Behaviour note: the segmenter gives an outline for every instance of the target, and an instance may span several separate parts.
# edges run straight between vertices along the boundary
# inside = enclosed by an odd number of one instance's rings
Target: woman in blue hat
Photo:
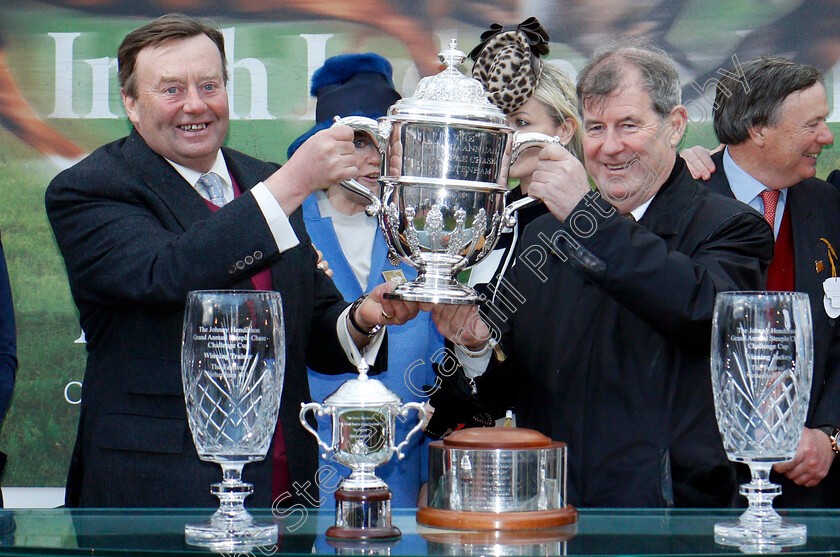
[[[351,302],[386,280],[407,281],[416,278],[416,270],[403,263],[396,267],[389,262],[387,246],[375,218],[365,215],[367,200],[336,183],[326,190],[313,194],[302,205],[307,231],[333,271],[333,280],[347,301]],[[289,156],[311,135],[332,125],[334,116],[360,115],[375,118],[385,115],[388,107],[401,98],[393,86],[391,63],[375,53],[341,55],[330,58],[312,76],[311,94],[317,97],[316,126],[289,146]],[[388,370],[378,378],[405,402],[428,400],[422,386],[433,384],[435,378],[431,365],[433,354],[443,347],[443,341],[428,313],[421,313],[417,318],[399,327],[388,327]],[[427,474],[427,454],[423,433],[414,436],[404,452],[405,460],[393,459],[376,470],[376,474],[388,484],[393,493],[392,508],[416,507],[419,489]],[[368,134],[357,132],[355,139],[359,183],[379,194],[380,155]],[[310,389],[313,400],[321,402],[351,376],[347,375],[323,375],[309,370]],[[416,423],[413,412],[408,419],[396,423],[396,440],[401,441]],[[318,429],[322,439],[330,439],[331,427],[326,420],[320,420]],[[328,462],[345,478],[351,471],[333,461]],[[327,487],[335,488],[334,481],[330,486],[320,486],[322,497],[329,495]]]

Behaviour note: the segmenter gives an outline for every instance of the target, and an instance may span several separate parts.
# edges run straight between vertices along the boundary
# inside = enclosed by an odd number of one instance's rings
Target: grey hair
[[[608,48],[598,51],[578,76],[577,92],[580,103],[581,114],[584,107],[598,106],[609,96],[626,84],[626,74],[628,67],[637,69],[641,78],[641,85],[649,95],[653,110],[662,118],[667,117],[673,108],[681,103],[681,90],[679,76],[673,60],[662,50],[657,47],[639,41],[623,40]]]
[[[714,130],[721,143],[729,145],[736,145],[748,139],[750,128],[764,125],[775,126],[780,118],[780,107],[786,98],[793,93],[807,89],[818,83],[824,84],[823,77],[816,68],[781,57],[760,57],[738,65],[732,70],[725,72],[717,87],[713,122]]]

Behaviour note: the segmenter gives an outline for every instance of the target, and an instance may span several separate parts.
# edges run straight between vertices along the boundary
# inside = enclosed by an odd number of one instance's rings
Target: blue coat
[[[401,326],[388,326],[388,372],[376,377],[405,402],[424,401],[428,398],[422,391],[423,385],[433,385],[435,377],[431,365],[433,354],[443,347],[443,337],[438,333],[429,313],[421,312],[415,319]],[[321,217],[316,197],[312,194],[303,204],[304,223],[313,243],[324,255],[334,273],[332,278],[345,300],[352,301],[384,282],[383,271],[401,269],[408,281],[416,278],[416,271],[402,262],[397,268],[388,261],[386,244],[382,234],[377,233],[374,243],[368,284],[362,288],[341,249],[331,218]],[[416,507],[418,490],[427,475],[427,452],[423,433],[419,432],[413,436],[409,445],[404,450],[405,458],[401,461],[395,456],[386,464],[376,469],[376,474],[388,484],[393,493],[392,508]],[[309,370],[310,391],[314,401],[321,402],[347,380],[353,378],[354,374],[325,375]],[[396,443],[401,442],[417,421],[416,412],[412,411],[405,420],[396,426]],[[331,426],[323,416],[319,421],[319,435],[329,443]],[[329,459],[329,464],[339,470],[342,477],[348,476],[350,470]]]

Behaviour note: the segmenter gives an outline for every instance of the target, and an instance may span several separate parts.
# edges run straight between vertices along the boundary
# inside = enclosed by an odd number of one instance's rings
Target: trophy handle
[[[511,152],[511,165],[515,163],[525,150],[531,148],[544,146],[550,144],[562,145],[559,136],[549,136],[545,134],[533,132],[515,132],[513,138],[513,146]],[[505,226],[512,227],[516,226],[517,219],[515,213],[518,211],[542,202],[541,200],[528,196],[512,203],[505,208],[502,219]]]
[[[367,133],[371,138],[379,151],[383,161],[385,156],[384,149],[388,142],[388,140],[382,132],[378,121],[370,118],[359,116],[353,116],[343,117],[336,116],[331,127],[342,125],[347,126],[357,131]],[[366,209],[367,216],[376,216],[380,211],[382,205],[378,197],[373,194],[370,190],[362,185],[355,179],[352,178],[341,182],[341,185],[352,192],[362,196],[369,200],[370,204]]]
[[[513,146],[511,152],[510,164],[513,165],[526,149],[544,146],[550,144],[562,145],[561,141],[559,137],[535,132],[515,132],[513,136]]]
[[[417,425],[407,434],[405,439],[398,445],[394,449],[398,459],[402,460],[405,456],[402,452],[402,450],[407,444],[412,436],[421,429],[427,417],[427,412],[423,403],[415,402],[411,402],[403,405],[399,408],[399,415],[405,417],[412,408],[415,408],[418,412],[419,420]]]
[[[301,403],[301,410],[299,414],[300,422],[305,429],[316,438],[319,446],[320,446],[328,452],[333,448],[322,441],[317,431],[309,425],[306,419],[306,414],[308,410],[317,411],[316,420],[317,422],[317,416],[332,415],[334,408],[324,408],[321,404],[313,402],[308,403]],[[326,459],[326,453],[321,456]]]
[[[506,206],[502,216],[502,221],[505,226],[511,228],[515,227],[517,222],[517,217],[515,213],[520,210],[543,202],[539,199],[528,196],[526,196]]]

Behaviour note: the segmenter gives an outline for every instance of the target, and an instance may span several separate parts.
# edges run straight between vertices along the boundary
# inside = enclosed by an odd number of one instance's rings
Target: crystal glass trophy
[[[245,463],[265,459],[277,422],[284,376],[285,349],[281,298],[277,292],[249,291],[195,291],[189,293],[184,321],[182,351],[182,376],[188,420],[198,455],[203,460],[221,464],[224,481],[212,484],[210,491],[220,499],[220,507],[206,523],[185,525],[186,542],[217,550],[234,550],[276,543],[278,534],[277,524],[256,524],[244,506],[244,499],[253,492],[253,486],[240,480]]]
[[[737,546],[746,551],[755,552],[779,551],[782,547],[803,544],[806,538],[806,526],[785,521],[772,507],[772,500],[781,493],[781,487],[768,481],[773,464],[793,459],[803,430],[809,403],[812,376],[813,346],[810,304],[807,294],[792,292],[725,292],[717,296],[713,319],[711,350],[711,369],[716,417],[725,449],[730,460],[749,464],[752,481],[740,487],[740,493],[747,497],[749,506],[738,520],[715,524],[715,539],[718,543]]]

